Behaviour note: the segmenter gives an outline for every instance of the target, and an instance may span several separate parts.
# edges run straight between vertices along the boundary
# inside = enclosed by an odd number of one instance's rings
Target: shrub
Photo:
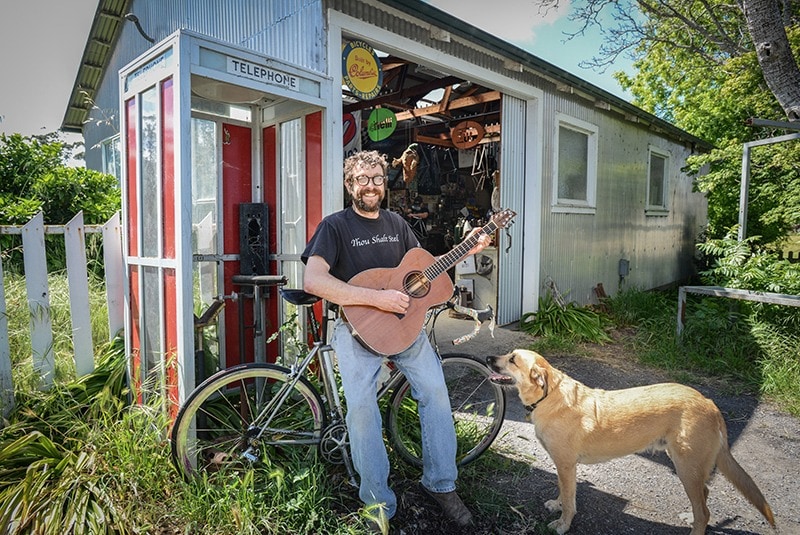
[[[70,221],[78,212],[83,211],[85,224],[104,224],[121,206],[121,192],[115,177],[92,170],[65,166],[67,146],[57,141],[55,134],[38,137],[24,137],[18,134],[10,135],[0,134],[0,225],[23,225],[39,212],[43,212],[44,224],[62,225]],[[21,237],[17,235],[0,236],[0,249],[3,255],[4,270],[22,272]],[[58,252],[51,256],[50,249],[63,240],[59,237],[47,236],[48,252],[48,264],[53,269],[64,268],[63,259],[58,261]]]
[[[610,342],[611,338],[605,330],[607,322],[603,315],[588,308],[578,306],[574,301],[561,305],[554,299],[552,294],[549,290],[546,295],[539,298],[538,312],[524,313],[520,320],[520,329],[532,335],[549,337],[553,336],[573,338],[579,341],[602,343]]]

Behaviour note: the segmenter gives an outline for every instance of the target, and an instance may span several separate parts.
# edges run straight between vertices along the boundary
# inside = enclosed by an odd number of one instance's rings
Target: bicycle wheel
[[[444,354],[442,358],[442,366],[449,394],[457,439],[457,465],[462,466],[476,459],[489,447],[499,432],[505,413],[505,393],[502,388],[489,381],[490,371],[485,364],[467,354]],[[410,383],[404,378],[393,393],[387,408],[386,426],[393,448],[405,462],[422,467],[421,431],[416,401],[412,400]]]
[[[172,460],[177,470],[188,479],[203,473],[219,472],[224,469],[248,470],[253,464],[268,458],[273,462],[315,454],[327,418],[319,393],[303,376],[290,388],[288,370],[275,364],[251,363],[220,371],[206,380],[193,391],[178,413],[171,432],[171,446]],[[286,399],[278,406],[279,398],[285,391]]]

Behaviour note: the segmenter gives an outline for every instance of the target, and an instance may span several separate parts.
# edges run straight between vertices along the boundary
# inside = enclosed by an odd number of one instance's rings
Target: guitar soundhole
[[[416,298],[424,297],[430,290],[430,281],[420,272],[410,272],[404,280],[404,289],[409,296]]]

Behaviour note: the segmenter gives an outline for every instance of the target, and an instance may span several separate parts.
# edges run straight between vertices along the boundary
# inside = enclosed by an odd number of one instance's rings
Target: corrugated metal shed
[[[593,286],[602,281],[610,294],[623,285],[651,288],[677,280],[691,273],[692,244],[705,215],[688,176],[680,170],[688,155],[710,148],[710,144],[541,59],[418,0],[240,0],[232,5],[208,0],[172,0],[164,3],[150,0],[101,0],[64,123],[65,128],[81,130],[87,117],[95,118],[83,92],[89,95],[96,109],[115,110],[119,103],[114,73],[150,46],[132,23],[122,24],[126,10],[133,10],[150,36],[158,42],[180,28],[287,61],[329,77],[334,85],[329,111],[337,111],[341,40],[365,38],[382,51],[431,70],[433,79],[447,85],[451,76],[502,94],[502,170],[508,178],[501,190],[504,206],[517,210],[519,218],[511,233],[513,246],[499,262],[498,317],[508,320],[519,316],[519,295],[523,295],[523,311],[528,311],[550,277],[569,298],[584,303],[593,301]],[[558,118],[564,116],[587,123],[597,131],[597,190],[591,208],[582,212],[558,206],[553,192],[557,168]],[[656,214],[647,211],[648,155],[651,146],[669,154],[668,209]],[[86,130],[87,147],[114,134],[101,127]],[[331,141],[337,136],[337,113],[328,116]],[[627,262],[631,270],[622,280],[618,274],[620,259]],[[103,94],[93,95],[105,68]],[[97,43],[114,43],[101,58]],[[332,169],[338,165],[333,152],[327,165]]]
[[[215,0],[155,2],[142,2],[146,12],[136,14],[153,39],[159,40],[170,34],[175,28],[165,26],[173,21],[181,21],[180,26],[261,52],[269,51],[277,57],[320,72],[325,72],[324,37],[321,18],[323,7],[339,10],[361,20],[365,20],[480,66],[534,85],[549,81],[561,91],[582,96],[589,101],[598,102],[628,118],[703,148],[710,148],[708,143],[586,81],[488,33],[456,19],[451,15],[418,0],[271,0],[267,2],[239,2],[237,10]],[[86,96],[93,98],[104,70],[109,67],[110,54],[123,28],[123,16],[139,4],[131,0],[100,0],[63,122],[63,130],[80,132],[91,108]],[[435,39],[431,36],[431,25],[445,30],[455,38],[449,41]],[[431,24],[425,28],[409,21],[402,12]],[[249,13],[248,17],[241,17],[241,9]],[[311,9],[317,12],[309,16]],[[474,46],[479,42],[481,50]]]

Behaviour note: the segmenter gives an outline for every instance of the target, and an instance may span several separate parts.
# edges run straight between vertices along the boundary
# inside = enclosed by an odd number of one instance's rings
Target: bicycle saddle
[[[304,306],[311,305],[319,301],[321,298],[315,295],[306,292],[301,289],[291,289],[279,288],[279,291],[283,299],[292,304],[299,306]]]

